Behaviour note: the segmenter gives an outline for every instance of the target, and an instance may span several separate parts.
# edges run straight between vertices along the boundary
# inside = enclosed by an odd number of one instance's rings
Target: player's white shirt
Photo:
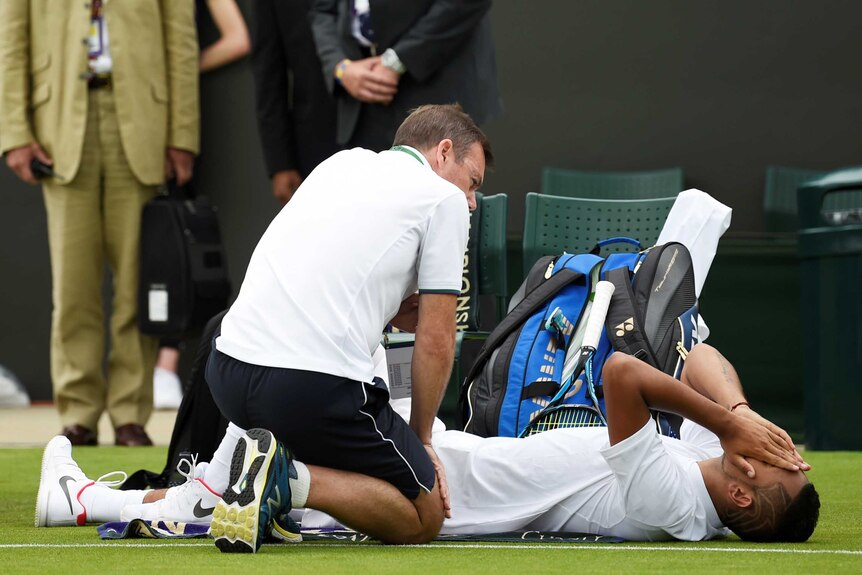
[[[720,455],[722,451],[716,435],[686,420],[681,431],[682,440],[659,436],[650,421],[640,431],[614,446],[609,446],[606,427],[554,430],[526,438],[483,438],[456,431],[447,431],[433,435],[433,445],[445,468],[452,502],[452,517],[444,522],[442,533],[480,534],[516,530],[566,531],[616,536],[635,541],[647,541],[671,539],[702,540],[726,535],[705,486],[697,461]]]
[[[716,434],[688,420],[683,421],[680,440],[659,435],[650,421],[635,434],[614,446],[609,445],[607,428],[586,428],[554,430],[526,438],[484,438],[458,431],[448,431],[439,419],[434,420],[432,444],[444,467],[450,491],[452,517],[445,520],[441,532],[447,534],[477,534],[530,530],[588,533],[621,537],[632,541],[679,540],[702,540],[725,536],[730,532],[721,523],[707,490],[697,461],[722,455],[722,449]],[[308,509],[296,517],[306,528],[339,527],[340,523],[323,512]],[[391,400],[393,409],[409,422],[410,399]],[[378,368],[382,376],[386,361],[381,349],[377,352]]]
[[[416,291],[460,294],[463,261],[469,226],[469,212],[464,192],[432,171],[424,157],[417,150],[374,152],[358,148],[337,153],[313,171],[267,229],[253,253],[238,298],[224,318],[216,349],[234,358],[252,364],[314,371],[370,382],[373,375],[372,356],[386,324],[396,314],[402,301]]]

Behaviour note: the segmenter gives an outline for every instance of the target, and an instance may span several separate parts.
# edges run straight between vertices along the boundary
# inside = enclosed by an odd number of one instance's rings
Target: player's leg
[[[59,435],[50,440],[44,451],[35,514],[35,523],[36,527],[53,526],[71,526],[120,520],[120,511],[125,505],[141,503],[148,492],[139,490],[129,491],[121,491],[110,488],[122,482],[106,480],[114,473],[103,476],[95,481],[87,477],[72,457],[72,445],[65,436]]]
[[[245,434],[245,430],[232,423],[226,429],[225,436],[214,454],[211,463],[200,463],[183,459],[180,463],[178,469],[188,480],[183,484],[169,489],[149,492],[139,504],[126,506],[121,513],[122,521],[128,521],[139,518],[150,521],[164,521],[194,523],[209,523],[216,505],[228,484],[231,463],[237,443]]]

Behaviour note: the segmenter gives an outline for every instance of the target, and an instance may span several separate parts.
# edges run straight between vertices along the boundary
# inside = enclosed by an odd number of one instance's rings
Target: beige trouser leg
[[[74,180],[68,184],[46,183],[44,187],[53,280],[53,304],[51,350],[51,369],[56,402],[62,425],[79,424],[95,430],[100,416],[106,408],[115,427],[129,423],[146,424],[152,409],[152,375],[156,350],[156,340],[140,335],[136,324],[140,218],[142,206],[154,195],[154,188],[140,184],[130,170],[122,149],[111,89],[90,91],[87,123],[81,167]],[[110,325],[111,345],[106,379],[103,374],[104,324],[101,290],[105,259],[112,269],[114,293]]]

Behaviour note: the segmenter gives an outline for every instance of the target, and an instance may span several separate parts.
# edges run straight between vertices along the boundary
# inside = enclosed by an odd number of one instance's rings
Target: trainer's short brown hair
[[[460,162],[463,152],[473,144],[478,142],[482,147],[487,167],[492,167],[494,158],[489,140],[468,114],[457,104],[447,105],[424,105],[412,110],[410,114],[402,123],[395,135],[393,145],[407,145],[423,151],[435,146],[444,139],[452,140],[456,158]]]

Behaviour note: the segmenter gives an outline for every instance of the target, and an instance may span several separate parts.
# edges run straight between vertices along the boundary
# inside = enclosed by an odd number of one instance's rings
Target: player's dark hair
[[[464,152],[477,141],[483,149],[486,166],[491,168],[494,159],[489,140],[468,114],[457,103],[447,105],[424,105],[414,109],[397,130],[393,145],[405,145],[424,150],[435,146],[444,139],[452,140],[456,159],[459,164]]]
[[[746,508],[729,508],[722,519],[726,526],[743,540],[761,542],[802,542],[807,540],[815,529],[819,516],[820,502],[818,494],[812,483],[804,485],[797,496],[791,499],[783,484],[777,483],[766,487],[751,486],[754,491],[753,504]]]

